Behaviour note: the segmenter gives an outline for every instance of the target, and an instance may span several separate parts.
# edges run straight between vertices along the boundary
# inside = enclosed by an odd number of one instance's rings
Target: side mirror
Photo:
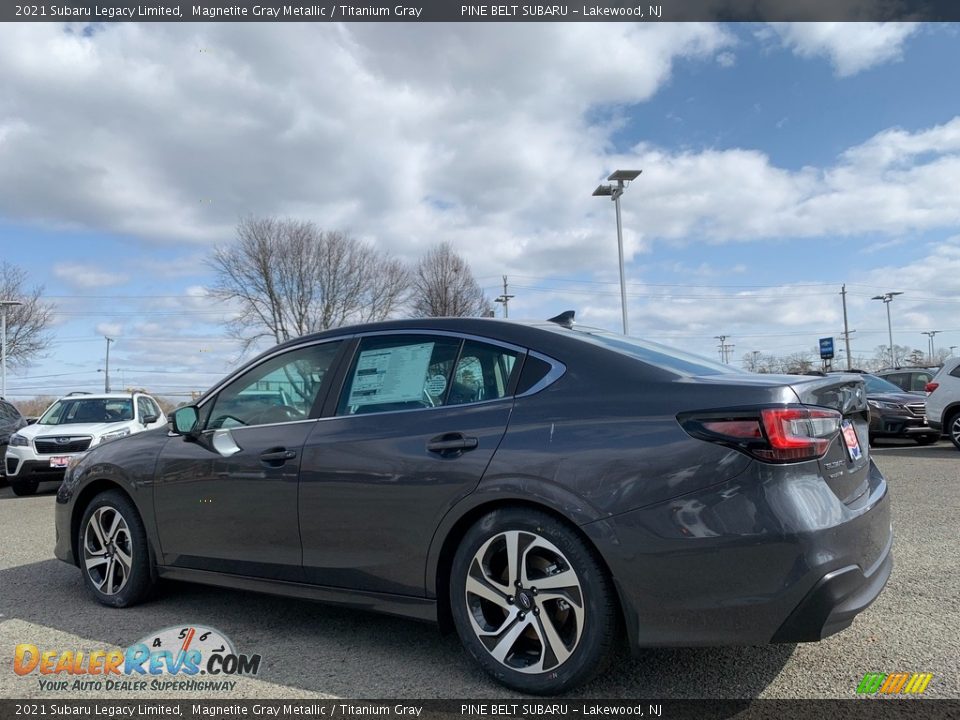
[[[192,406],[188,406],[177,409],[173,414],[171,423],[172,431],[179,435],[190,436],[195,435],[194,430],[198,423],[199,415],[196,407]]]
[[[155,423],[158,419],[158,415],[147,415],[142,417],[142,424],[146,426]]]

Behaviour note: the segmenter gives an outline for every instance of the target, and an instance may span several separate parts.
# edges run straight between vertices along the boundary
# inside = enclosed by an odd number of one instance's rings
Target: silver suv
[[[960,451],[960,357],[951,357],[946,360],[943,366],[926,387],[929,394],[926,401],[926,412],[929,424],[934,430],[940,430],[949,436],[955,447]]]

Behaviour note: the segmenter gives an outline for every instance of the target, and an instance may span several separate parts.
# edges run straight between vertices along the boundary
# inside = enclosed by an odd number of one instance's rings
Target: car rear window
[[[636,358],[651,365],[683,375],[696,376],[727,374],[743,374],[742,370],[670,347],[627,336],[619,335],[603,330],[576,327],[572,330],[583,340]]]

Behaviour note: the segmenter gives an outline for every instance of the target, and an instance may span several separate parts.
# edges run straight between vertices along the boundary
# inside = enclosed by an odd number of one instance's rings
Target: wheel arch
[[[960,401],[955,401],[945,406],[942,415],[942,424],[944,428],[955,415],[960,412]]]
[[[142,509],[134,497],[122,484],[106,478],[98,478],[85,485],[78,494],[74,503],[70,526],[71,537],[70,538],[71,548],[75,564],[79,567],[81,563],[78,542],[80,524],[88,506],[99,495],[105,492],[113,490],[118,491],[127,498],[139,514],[140,520],[146,528],[146,520]],[[147,543],[151,561],[151,568],[155,568],[154,555],[149,531],[147,531]]]
[[[428,595],[432,592],[436,600],[437,619],[441,632],[445,634],[455,631],[450,605],[449,582],[454,557],[457,547],[469,529],[483,516],[495,510],[510,508],[525,508],[538,511],[551,516],[566,526],[579,537],[600,564],[617,590],[614,594],[618,619],[622,623],[625,619],[623,603],[619,591],[619,586],[613,577],[610,566],[592,539],[580,526],[554,507],[528,498],[516,497],[503,497],[488,499],[467,509],[459,515],[447,531],[433,561],[433,567],[428,573]],[[430,580],[434,581],[431,589],[429,585]]]

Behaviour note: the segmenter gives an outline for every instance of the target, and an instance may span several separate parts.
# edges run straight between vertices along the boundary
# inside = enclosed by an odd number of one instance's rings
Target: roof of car
[[[142,395],[146,393],[72,393],[61,397],[60,400],[67,399],[129,399],[135,395]]]
[[[511,320],[491,318],[465,317],[433,317],[391,320],[345,326],[293,338],[268,349],[264,354],[315,340],[345,336],[360,333],[382,332],[394,330],[418,330],[431,331],[440,330],[481,335],[491,334],[506,338],[513,337],[519,342],[524,334],[532,330],[552,332],[565,330],[564,326],[544,320]]]

